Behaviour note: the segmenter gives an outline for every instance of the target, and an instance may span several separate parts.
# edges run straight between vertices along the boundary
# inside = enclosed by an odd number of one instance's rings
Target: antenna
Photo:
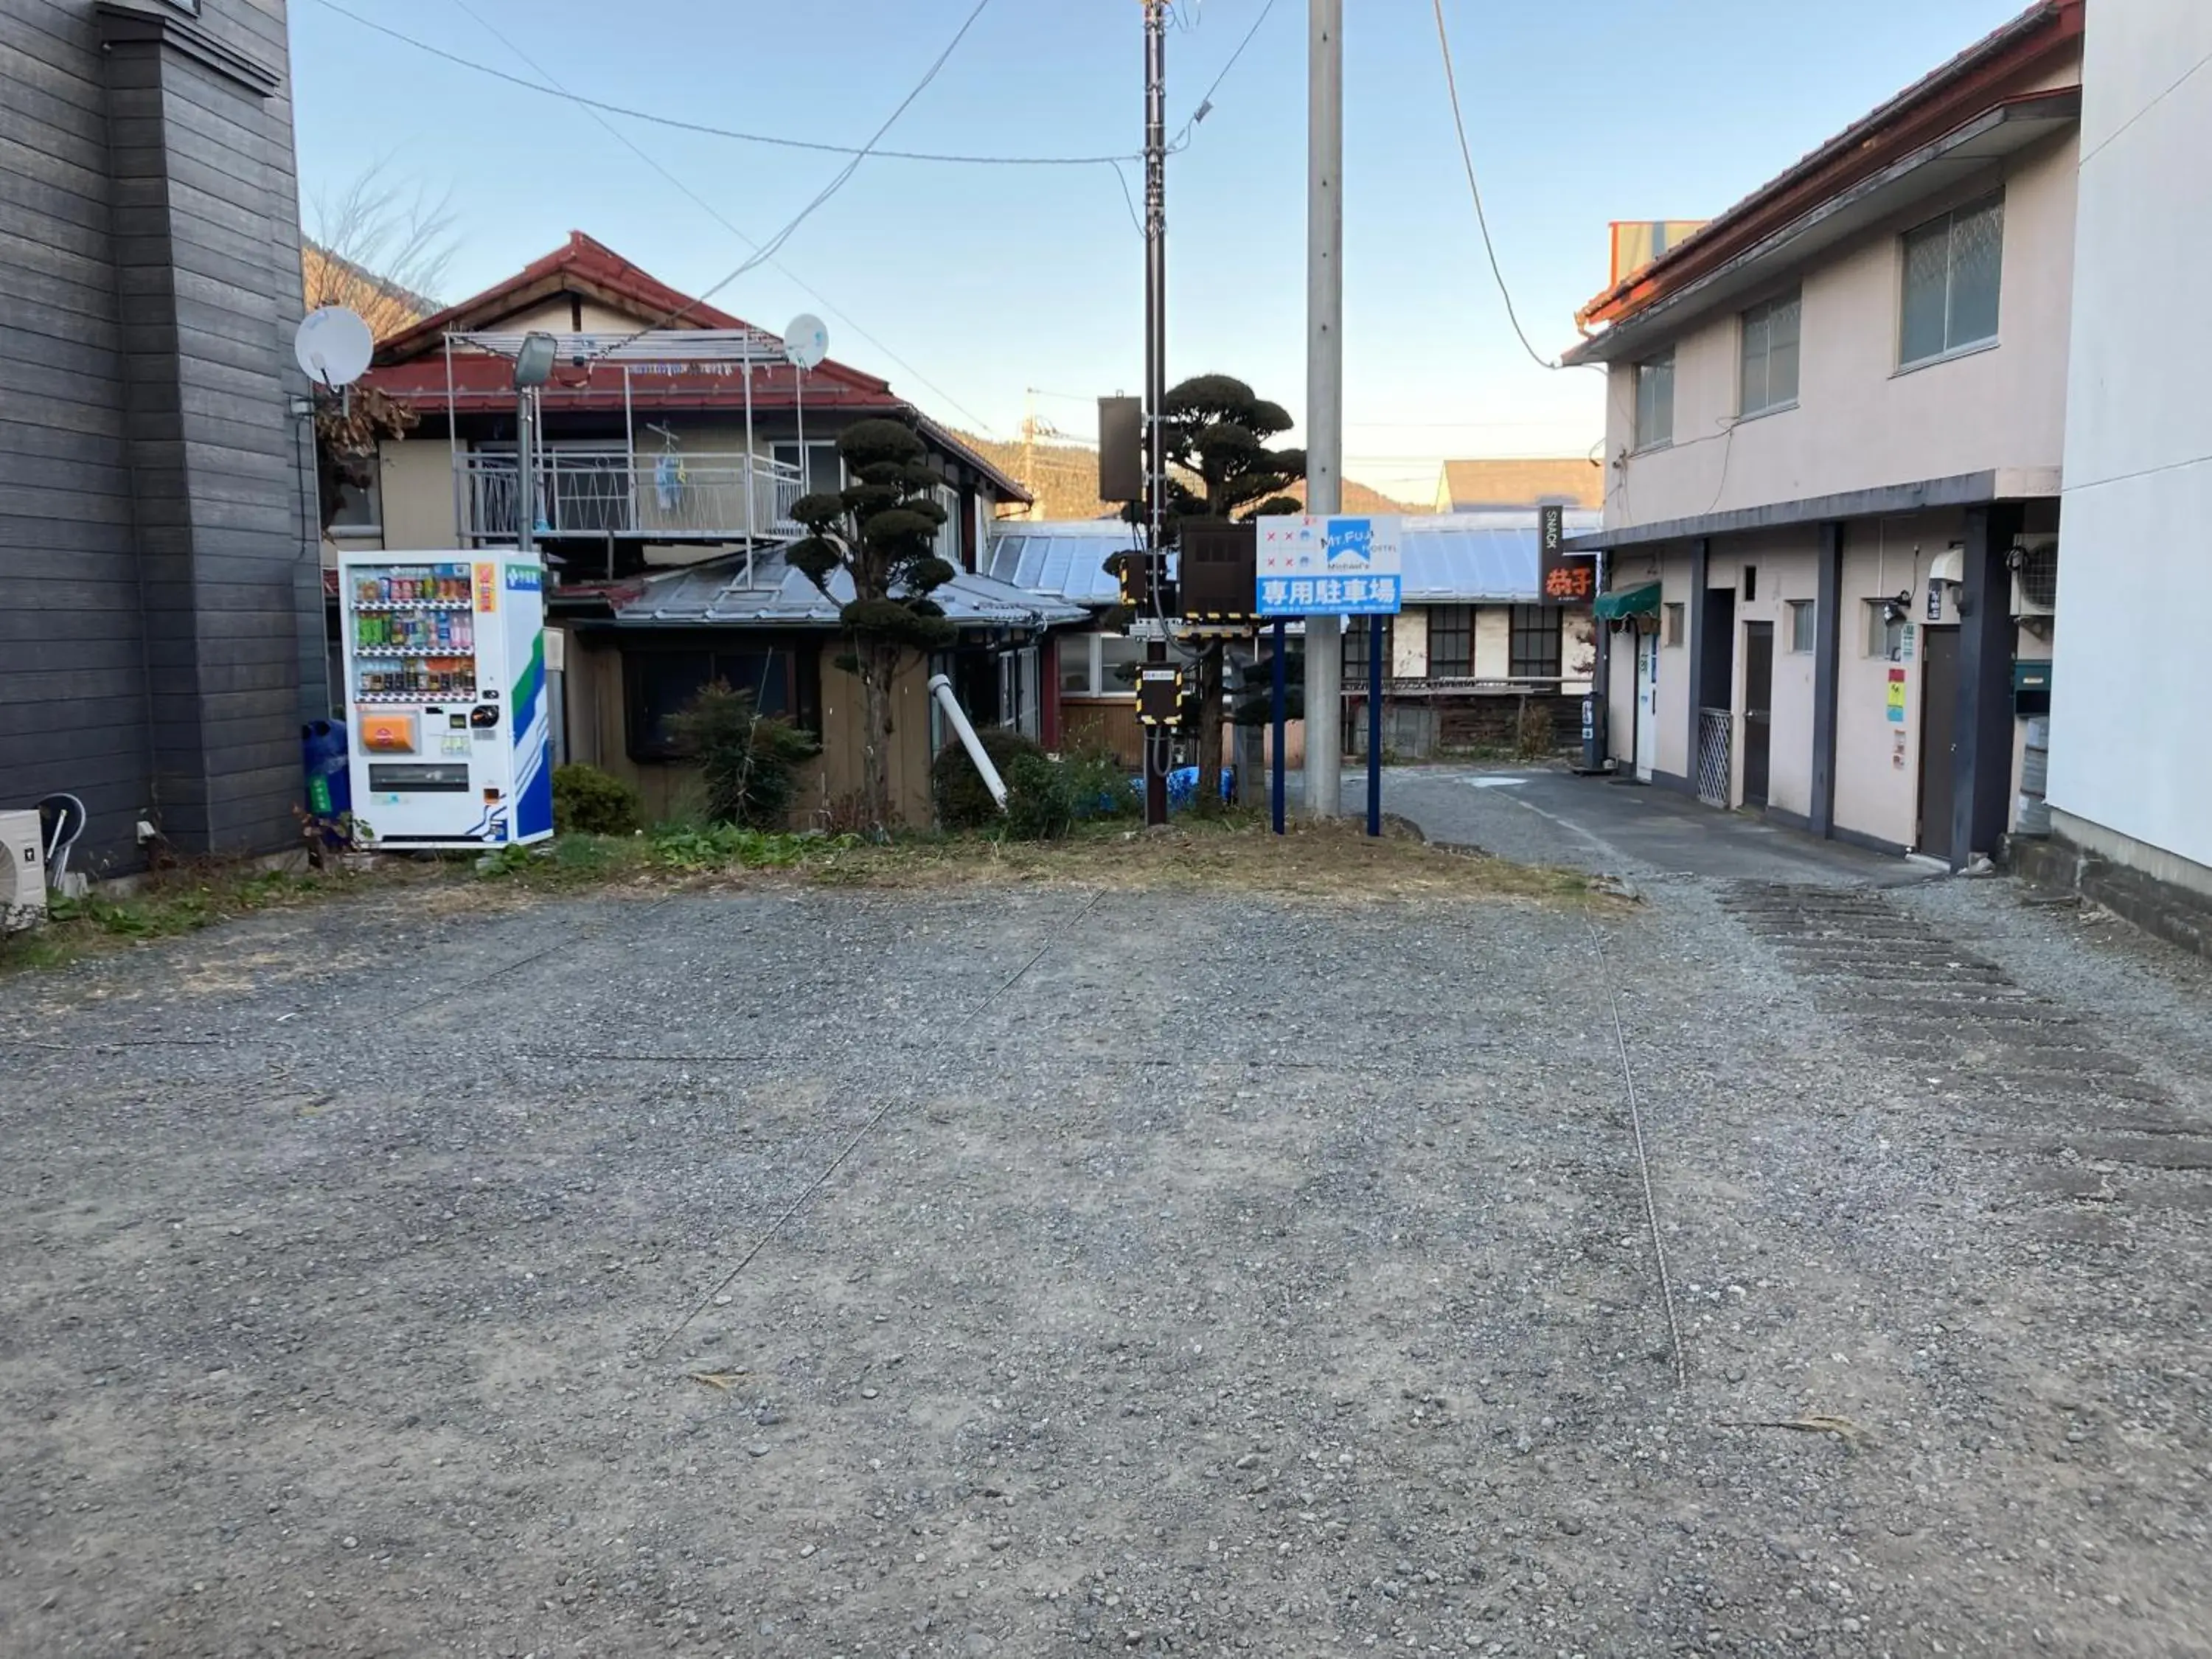
[[[354,311],[342,307],[325,307],[306,315],[295,331],[295,356],[309,380],[326,391],[336,392],[356,382],[368,368],[374,349],[374,337],[366,321]]]
[[[803,371],[818,367],[827,358],[829,337],[826,325],[819,318],[811,313],[803,313],[793,319],[784,333],[784,351],[787,360]]]
[[[795,403],[802,493],[812,494],[812,469],[805,436],[803,395],[805,372],[827,360],[829,331],[821,319],[811,313],[800,313],[787,325],[784,337],[784,354],[797,370]]]

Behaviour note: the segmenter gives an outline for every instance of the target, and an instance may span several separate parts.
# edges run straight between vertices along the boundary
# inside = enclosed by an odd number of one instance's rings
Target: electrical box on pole
[[[1132,502],[1145,500],[1146,471],[1143,399],[1117,396],[1099,398],[1099,500],[1109,501]]]

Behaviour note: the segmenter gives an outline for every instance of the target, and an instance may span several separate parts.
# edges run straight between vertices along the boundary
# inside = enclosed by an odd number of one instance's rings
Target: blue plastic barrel
[[[351,811],[349,741],[343,723],[318,719],[302,727],[302,749],[308,810],[315,817],[336,821]]]

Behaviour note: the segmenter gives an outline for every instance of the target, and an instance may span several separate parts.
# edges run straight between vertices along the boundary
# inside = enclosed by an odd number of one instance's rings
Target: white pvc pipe
[[[976,769],[979,775],[1002,811],[1006,809],[1008,790],[957,699],[948,677],[941,673],[932,677],[927,684],[949,719]]]

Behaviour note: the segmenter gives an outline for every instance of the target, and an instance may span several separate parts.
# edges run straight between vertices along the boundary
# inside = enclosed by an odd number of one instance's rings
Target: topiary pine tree
[[[1306,474],[1306,453],[1301,449],[1268,447],[1267,441],[1290,429],[1294,422],[1281,405],[1258,398],[1249,386],[1228,375],[1207,374],[1187,379],[1169,392],[1164,411],[1169,464],[1199,479],[1196,491],[1170,471],[1170,518],[1242,519],[1303,511],[1299,501],[1283,493]],[[1198,801],[1209,805],[1219,800],[1224,642],[1217,640],[1202,646],[1198,664],[1199,757]]]
[[[929,595],[957,574],[955,567],[939,555],[934,538],[948,517],[933,495],[944,483],[917,433],[895,419],[871,419],[854,423],[842,434],[837,444],[852,483],[840,491],[811,494],[794,503],[791,516],[810,532],[787,550],[787,558],[830,598],[843,600],[841,618],[853,649],[841,662],[861,680],[864,702],[862,798],[871,830],[885,835],[896,821],[889,788],[889,745],[894,732],[890,691],[908,654],[949,647],[957,631]],[[832,586],[840,574],[849,582],[849,599]]]

